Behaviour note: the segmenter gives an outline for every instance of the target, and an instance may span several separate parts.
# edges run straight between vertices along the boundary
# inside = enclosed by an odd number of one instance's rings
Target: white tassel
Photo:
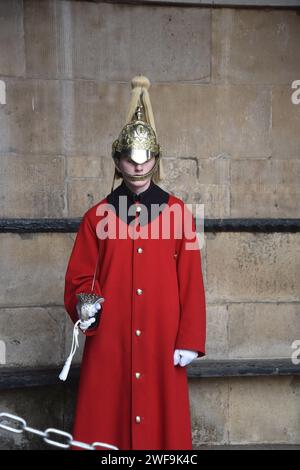
[[[73,334],[71,350],[69,355],[61,372],[59,376],[59,380],[65,381],[67,378],[70,368],[73,357],[76,353],[76,349],[79,348],[79,344],[78,339],[79,332],[78,327],[81,320],[78,320],[75,324],[73,330]]]

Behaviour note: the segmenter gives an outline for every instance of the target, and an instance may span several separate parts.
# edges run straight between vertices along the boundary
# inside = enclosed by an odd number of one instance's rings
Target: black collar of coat
[[[141,211],[139,214],[139,221],[140,225],[144,225],[154,220],[164,208],[169,199],[169,194],[157,185],[151,180],[148,188],[144,191],[138,194],[135,193],[129,189],[124,180],[123,180],[121,184],[107,196],[107,202],[112,205],[113,205],[117,216],[119,217],[128,224],[135,219],[136,215],[128,215],[130,206],[141,204]],[[120,196],[126,196],[126,201],[127,207],[126,214],[119,210]],[[152,203],[161,206],[163,206],[153,211],[153,205],[151,210]]]

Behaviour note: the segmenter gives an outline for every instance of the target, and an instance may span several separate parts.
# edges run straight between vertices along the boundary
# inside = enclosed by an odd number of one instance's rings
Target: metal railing
[[[96,442],[89,444],[79,441],[74,440],[72,435],[70,433],[54,428],[48,428],[44,431],[39,430],[28,426],[26,420],[18,416],[8,413],[2,412],[0,415],[0,428],[10,432],[19,434],[26,432],[41,437],[47,444],[64,449],[69,449],[72,445],[85,450],[97,450],[97,447],[114,450],[119,450],[118,447],[102,442]],[[58,436],[63,440],[54,440]]]

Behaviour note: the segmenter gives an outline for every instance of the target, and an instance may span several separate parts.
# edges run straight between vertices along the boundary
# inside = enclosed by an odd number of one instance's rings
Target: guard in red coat
[[[188,386],[186,366],[196,357],[205,356],[206,320],[206,307],[200,255],[194,218],[182,200],[165,191],[156,184],[163,176],[161,156],[148,91],[150,83],[146,77],[139,76],[132,79],[132,98],[125,126],[113,146],[113,158],[116,165],[114,178],[123,179],[119,186],[85,213],[80,225],[67,268],[64,300],[66,309],[74,323],[81,319],[80,327],[86,339],[82,362],[73,436],[77,440],[89,443],[103,442],[116,446],[121,450],[177,450],[192,449],[192,441]],[[90,319],[81,318],[83,304],[78,303],[78,293],[94,294],[104,298],[103,304],[96,303]],[[187,220],[192,228],[192,237],[186,233]]]

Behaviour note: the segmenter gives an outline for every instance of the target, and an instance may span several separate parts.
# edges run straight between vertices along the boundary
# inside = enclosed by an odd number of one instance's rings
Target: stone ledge
[[[189,379],[190,378],[238,377],[261,376],[275,376],[300,375],[300,365],[294,365],[290,359],[279,359],[229,360],[220,360],[216,361],[203,359],[197,359],[187,369]],[[0,389],[13,389],[29,387],[64,384],[57,378],[62,368],[62,364],[61,367],[41,368],[28,368],[0,367]],[[75,365],[70,371],[67,381],[68,384],[77,382],[80,374],[80,365]]]
[[[216,360],[197,359],[188,368],[188,378],[215,377],[222,377],[265,376],[300,375],[300,364],[296,365],[292,363],[291,359],[248,359]]]
[[[277,8],[292,8],[300,6],[299,0],[229,0],[106,0],[106,3],[123,4],[156,5],[160,6],[167,5],[179,6],[186,7],[184,6],[203,7],[237,7],[242,8],[247,7],[264,8],[268,7]],[[99,3],[104,0],[94,0],[95,3]]]

